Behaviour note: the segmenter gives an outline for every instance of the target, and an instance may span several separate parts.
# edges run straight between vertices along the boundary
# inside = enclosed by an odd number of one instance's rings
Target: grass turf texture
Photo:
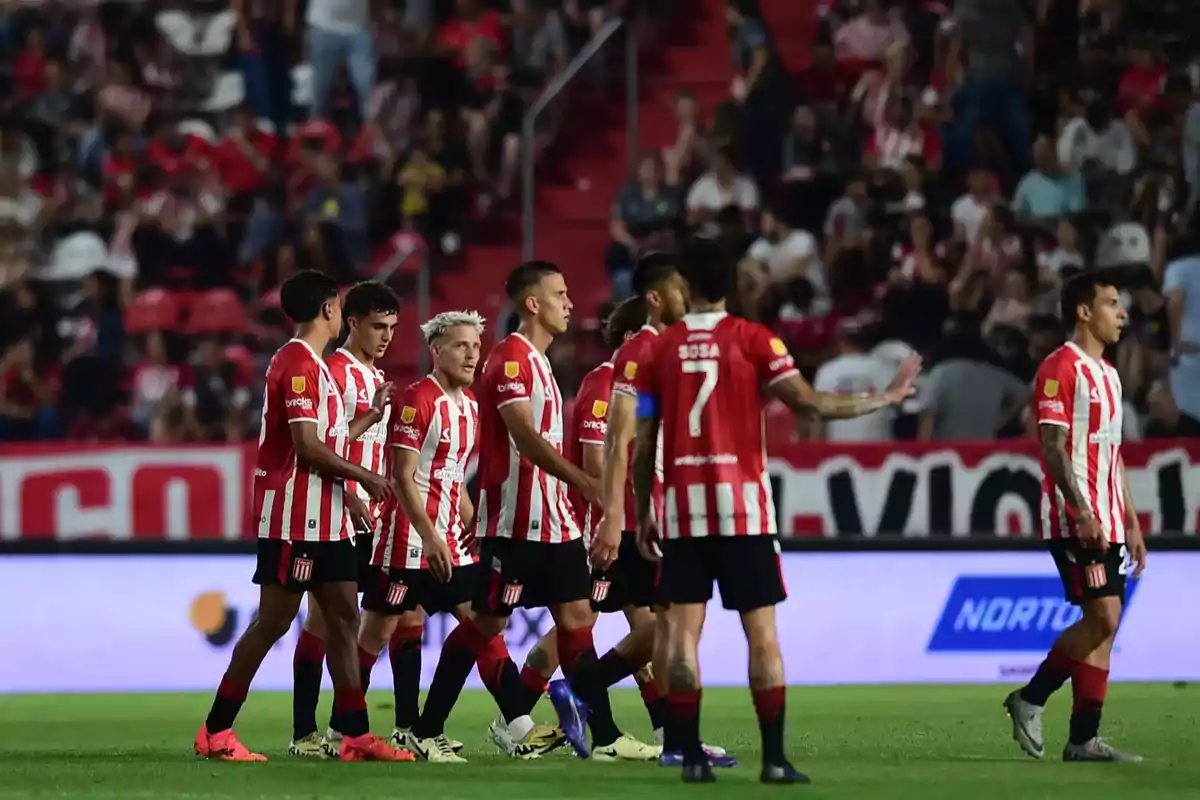
[[[191,742],[211,700],[208,694],[0,696],[0,798],[73,796],[119,798],[393,798],[525,800],[591,798],[645,800],[699,794],[715,798],[750,798],[796,791],[813,798],[982,800],[1200,798],[1200,709],[1195,688],[1117,684],[1111,690],[1103,728],[1116,743],[1148,757],[1142,765],[1064,764],[1059,761],[1070,705],[1069,686],[1047,708],[1047,759],[1041,763],[1025,757],[1011,740],[1009,722],[1000,705],[1007,689],[996,686],[849,687],[795,688],[789,691],[788,738],[792,760],[816,782],[810,787],[765,787],[758,784],[758,730],[746,689],[706,689],[702,717],[705,735],[743,760],[738,768],[720,771],[717,785],[683,786],[677,771],[646,764],[581,762],[561,750],[531,763],[503,759],[486,739],[486,728],[495,713],[491,698],[480,692],[465,692],[447,731],[465,742],[469,765],[359,764],[296,760],[285,755],[290,732],[290,697],[284,694],[252,694],[237,725],[244,742],[272,758],[269,764],[236,765],[204,762],[191,754]],[[619,690],[613,697],[617,719],[635,736],[649,738],[646,716],[636,692]],[[370,702],[375,731],[390,732],[390,694],[372,692]],[[318,720],[327,720],[329,692],[324,692]],[[535,714],[544,721],[553,716],[545,700]]]

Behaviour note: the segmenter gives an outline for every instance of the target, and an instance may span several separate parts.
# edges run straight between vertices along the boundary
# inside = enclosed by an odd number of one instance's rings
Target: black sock
[[[527,691],[520,678],[520,673],[511,658],[506,658],[500,669],[498,680],[494,686],[489,689],[505,721],[509,723],[520,717],[529,715],[541,694],[533,695]]]
[[[699,715],[701,693],[699,689],[693,690],[672,690],[669,695],[672,722],[667,729],[672,731],[675,738],[675,750],[682,752],[685,762],[694,763],[708,759],[701,745]]]
[[[293,740],[297,741],[317,731],[316,713],[319,697],[324,665],[325,649],[323,641],[306,630],[302,630],[294,652],[293,665]]]
[[[1102,715],[1103,701],[1091,700],[1076,703],[1071,714],[1069,728],[1069,742],[1078,745],[1087,743],[1098,735]]]
[[[239,686],[227,676],[223,676],[204,726],[211,735],[231,728],[237,715],[245,700],[247,693],[247,687]]]
[[[336,685],[334,691],[334,703],[332,717],[337,723],[336,729],[346,737],[354,738],[369,733],[369,718],[365,700],[365,694],[360,687],[339,689]]]
[[[481,648],[479,640],[482,636],[469,622],[464,621],[459,624],[445,640],[421,716],[412,727],[413,735],[420,739],[432,738],[444,733],[445,722],[456,703],[467,679],[475,665]]]
[[[591,729],[594,747],[603,747],[611,744],[622,735],[615,723],[607,690],[607,677],[612,671],[612,662],[606,667],[596,658],[594,650],[587,650],[580,655],[570,680],[572,690],[589,707],[588,724]],[[626,671],[627,676],[633,671]]]
[[[655,700],[647,703],[646,707],[653,730],[662,730],[665,743],[666,733],[669,727],[669,720],[670,714],[668,701],[664,698],[659,698]]]
[[[786,701],[786,687],[779,686],[764,689],[752,690],[753,700],[760,728],[763,760],[765,764],[778,764],[785,760],[783,736]]]
[[[1044,706],[1051,695],[1062,687],[1071,674],[1073,667],[1073,663],[1071,659],[1057,649],[1052,649],[1037,670],[1027,685],[1020,690],[1020,697],[1027,702],[1039,706]]]
[[[389,644],[389,657],[393,679],[395,714],[394,727],[401,729],[411,729],[420,716],[419,699],[422,658],[421,638],[418,634],[414,636],[393,636]]]
[[[680,752],[681,748],[680,740],[676,733],[676,726],[673,713],[670,710],[670,701],[666,699],[668,715],[666,720],[662,728],[663,732],[663,752],[670,753]]]

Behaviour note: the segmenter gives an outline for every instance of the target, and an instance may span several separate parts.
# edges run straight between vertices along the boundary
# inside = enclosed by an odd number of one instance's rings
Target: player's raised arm
[[[891,384],[884,392],[874,395],[843,395],[815,390],[800,374],[784,343],[780,339],[772,337],[767,329],[761,327],[758,341],[752,345],[752,355],[757,358],[760,376],[770,393],[783,402],[798,415],[816,414],[826,419],[847,419],[861,416],[885,407],[898,404],[914,393],[913,380],[920,371],[921,359],[915,355],[906,360],[898,370]]]
[[[307,361],[298,365],[282,378],[286,399],[284,403],[294,450],[298,460],[309,467],[329,476],[359,482],[373,499],[382,500],[391,493],[387,480],[380,475],[339,457],[317,435],[317,408],[322,399],[320,395],[320,376],[315,361]]]

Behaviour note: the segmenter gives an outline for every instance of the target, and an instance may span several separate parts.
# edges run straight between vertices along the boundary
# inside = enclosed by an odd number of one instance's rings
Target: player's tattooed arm
[[[655,473],[657,443],[660,420],[657,413],[652,417],[638,421],[633,468],[633,484],[637,510],[637,519],[642,520],[650,518],[652,511],[652,498]]]
[[[1060,425],[1041,424],[1038,429],[1042,456],[1046,469],[1054,483],[1063,494],[1066,504],[1077,516],[1086,517],[1092,515],[1085,494],[1081,491],[1069,458],[1067,445],[1068,429]]]
[[[864,395],[842,395],[817,391],[797,373],[777,380],[771,387],[772,392],[794,412],[799,416],[808,417],[814,414],[827,419],[845,419],[862,416],[892,403],[885,395],[868,396]]]

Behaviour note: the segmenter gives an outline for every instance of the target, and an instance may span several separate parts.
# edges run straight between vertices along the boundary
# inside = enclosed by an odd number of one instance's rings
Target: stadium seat
[[[170,330],[179,327],[181,315],[181,299],[175,294],[162,288],[152,288],[139,293],[128,306],[125,313],[125,329],[131,333],[141,333]]]
[[[241,104],[246,99],[244,81],[241,73],[230,71],[221,73],[214,82],[212,90],[201,106],[201,110],[211,113],[220,113],[228,111]]]
[[[254,374],[256,365],[253,354],[248,348],[240,344],[234,344],[224,347],[222,355],[225,362],[234,366],[240,376],[249,377]]]
[[[241,302],[231,289],[214,289],[201,294],[192,305],[189,317],[188,328],[191,333],[198,334],[232,333],[242,331],[245,326],[245,312]]]
[[[258,305],[258,310],[261,311],[269,309],[277,309],[281,307],[281,294],[279,286],[269,290],[261,296]]]

